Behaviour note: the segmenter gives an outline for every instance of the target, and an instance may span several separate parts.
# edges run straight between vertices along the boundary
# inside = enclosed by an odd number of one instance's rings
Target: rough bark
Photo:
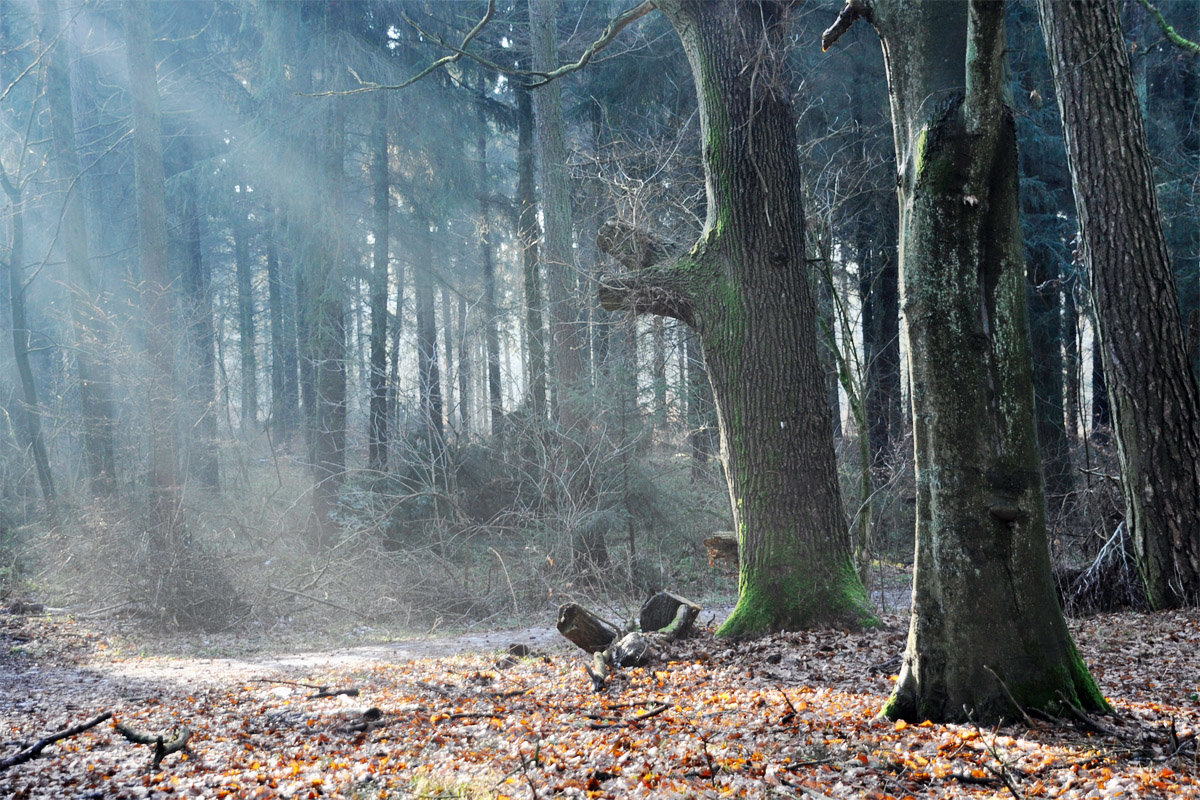
[[[1108,707],[1072,643],[1056,598],[1045,532],[1045,506],[1036,439],[1018,194],[1018,170],[1014,119],[1005,95],[1004,5],[987,0],[862,3],[852,0],[824,39],[828,47],[847,18],[866,16],[883,39],[899,173],[901,294],[910,357],[917,494],[913,605],[906,651],[898,683],[883,713],[908,720],[989,720],[1020,715],[1014,702],[1026,709],[1058,709],[1065,701],[1088,710]]]
[[[1039,0],[1038,5],[1058,97],[1099,334],[1101,355],[1120,463],[1126,515],[1148,601],[1156,609],[1200,602],[1200,390],[1189,361],[1147,145],[1143,115],[1133,83],[1116,2],[1100,0],[1084,4]]]
[[[627,266],[627,273],[607,279],[600,292],[604,306],[675,317],[695,329],[708,367],[722,440],[722,454],[741,554],[738,606],[718,631],[722,635],[751,635],[773,630],[826,625],[856,626],[874,621],[870,605],[852,562],[837,481],[824,376],[817,349],[816,308],[804,253],[804,220],[791,91],[785,68],[791,4],[782,2],[745,3],[729,1],[699,3],[663,0],[657,4],[679,35],[689,60],[699,100],[707,198],[706,227],[690,254],[663,259],[664,248],[645,245],[645,237],[616,224],[602,227],[599,246]]]
[[[43,61],[46,72],[46,87],[56,180],[63,199],[61,238],[67,269],[72,327],[75,343],[74,352],[82,414],[82,440],[85,464],[93,491],[104,492],[111,490],[115,474],[114,443],[114,415],[110,393],[110,377],[102,361],[110,336],[98,312],[99,299],[91,276],[87,228],[82,189],[78,184],[80,168],[75,142],[68,46],[69,37],[61,27],[58,0],[38,0],[42,27],[39,35],[44,46],[49,47]]]

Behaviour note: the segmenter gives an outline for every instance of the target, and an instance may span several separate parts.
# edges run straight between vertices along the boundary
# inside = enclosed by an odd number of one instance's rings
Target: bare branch
[[[599,38],[588,47],[577,61],[572,64],[564,65],[548,73],[531,73],[542,76],[540,80],[526,84],[526,88],[535,88],[546,84],[562,76],[581,69],[588,64],[595,54],[611,43],[616,36],[626,27],[655,9],[654,0],[645,0],[638,5],[627,10],[611,20]]]
[[[459,47],[453,47],[436,37],[425,33],[405,15],[405,19],[422,34],[436,41],[442,46],[452,50],[451,54],[436,60],[415,75],[398,84],[385,85],[374,82],[361,82],[362,86],[349,90],[334,90],[312,93],[304,93],[304,96],[336,96],[357,94],[372,91],[404,89],[420,80],[437,69],[461,59],[463,55],[468,55],[465,49],[493,18],[495,13],[495,0],[489,0],[484,16],[466,35]]]
[[[822,33],[822,51],[826,51],[861,17],[871,23],[871,9],[865,0],[847,0],[846,4],[841,11],[833,24]]]
[[[597,237],[598,247],[626,267],[629,272],[601,277],[598,292],[599,303],[607,310],[629,310],[639,314],[653,314],[678,319],[689,325],[694,325],[695,310],[687,276],[677,268],[680,260],[669,257],[668,246],[646,231],[618,221],[610,221],[602,225]]]

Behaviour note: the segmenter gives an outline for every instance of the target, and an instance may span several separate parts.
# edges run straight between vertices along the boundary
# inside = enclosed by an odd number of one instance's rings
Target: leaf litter
[[[783,633],[743,642],[716,640],[708,629],[671,646],[665,661],[621,672],[598,694],[584,671],[587,654],[538,636],[535,644],[504,653],[499,634],[481,651],[479,638],[441,640],[424,656],[419,648],[365,648],[304,658],[158,659],[128,654],[119,637],[64,618],[0,616],[0,763],[52,734],[109,711],[114,719],[44,746],[37,757],[0,771],[0,797],[15,798],[409,798],[671,798],[776,797],[799,798],[1200,798],[1200,766],[1195,737],[1200,727],[1200,612],[1108,614],[1072,622],[1079,647],[1119,715],[1100,719],[1103,731],[1070,725],[1012,724],[997,727],[891,722],[876,717],[896,678],[907,619],[888,615],[885,627],[863,632],[824,631]],[[183,736],[186,747],[155,758],[154,749]],[[142,747],[120,734],[113,722],[143,733]]]

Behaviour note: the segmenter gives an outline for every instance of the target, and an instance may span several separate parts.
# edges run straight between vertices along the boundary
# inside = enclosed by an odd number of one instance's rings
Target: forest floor
[[[667,659],[646,668],[623,670],[598,694],[583,670],[587,656],[558,639],[552,628],[298,653],[257,652],[219,657],[191,654],[160,655],[115,628],[58,617],[9,615],[0,609],[0,798],[367,798],[732,797],[843,798],[970,797],[1200,797],[1200,612],[1102,615],[1072,622],[1077,643],[1119,716],[1074,723],[1000,726],[889,723],[875,717],[893,684],[907,618],[886,614],[886,627],[859,633],[836,631],[780,634],[742,643],[717,641],[709,628],[673,645]],[[4,768],[5,761],[56,732],[105,713],[115,718],[45,746],[38,757]],[[155,734],[169,742],[184,728],[191,733],[186,747],[152,767]],[[114,728],[113,720],[151,735],[151,744],[131,744]],[[527,658],[504,655],[512,643],[530,648]]]

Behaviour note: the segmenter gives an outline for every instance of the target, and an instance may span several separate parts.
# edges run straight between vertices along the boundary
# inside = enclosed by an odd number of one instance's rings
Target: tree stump
[[[678,638],[687,634],[700,611],[700,606],[682,596],[666,591],[659,591],[646,601],[639,613],[639,627],[644,632],[660,632],[672,639]]]
[[[563,636],[587,652],[594,653],[604,650],[618,638],[618,629],[594,613],[574,603],[567,603],[560,607],[558,616],[557,629]]]

